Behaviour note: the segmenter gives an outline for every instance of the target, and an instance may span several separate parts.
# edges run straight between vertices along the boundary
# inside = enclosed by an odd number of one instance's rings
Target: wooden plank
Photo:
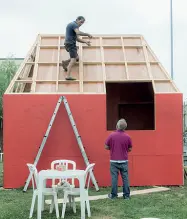
[[[124,59],[125,67],[124,77],[128,79],[129,77],[129,75],[127,63],[125,50],[124,45],[123,37],[121,37],[122,48],[123,52]]]
[[[149,79],[120,79],[118,80],[119,79],[115,80],[111,79],[113,80],[107,79],[106,81],[108,82],[106,83],[111,82],[150,82],[153,80]]]
[[[40,47],[41,37],[39,37],[37,44],[36,56],[35,60],[35,64],[34,69],[33,76],[32,80],[31,93],[34,93],[35,92],[36,84],[37,75],[38,69],[38,65],[39,55],[40,49],[39,45]]]
[[[53,95],[58,95],[56,94],[60,95],[64,95],[69,94],[71,93],[69,92],[63,92],[57,91],[59,92],[38,92],[34,94],[35,95],[40,95],[42,94],[43,96],[43,94],[50,95],[48,94]],[[98,94],[102,95],[105,93],[103,92],[86,92],[85,95],[93,95],[97,94],[100,95]],[[19,95],[21,94],[19,93],[9,93],[6,95]],[[71,92],[72,93],[70,94],[81,95],[80,94],[80,92]],[[25,95],[25,94],[29,95],[33,95],[33,94],[34,93],[22,93],[21,95]],[[84,93],[83,94],[84,96]]]
[[[38,41],[39,36],[38,35],[34,43],[29,51],[26,56],[24,60],[21,64],[12,80],[9,85],[5,92],[5,94],[10,93],[13,88],[15,82],[17,78],[18,78],[22,71],[25,65],[25,64],[30,58],[33,52],[34,51]]]
[[[154,81],[152,76],[151,67],[149,61],[147,50],[147,47],[145,46],[147,46],[143,40],[141,37],[141,39],[143,47],[143,51],[146,62],[147,70],[148,70],[148,74],[151,80],[152,80],[152,83],[154,94],[156,90],[155,87]]]
[[[83,93],[83,44],[79,43],[79,89],[80,93]],[[81,38],[82,40],[82,37]]]
[[[152,194],[150,193],[163,192],[169,191],[172,189],[165,187],[155,187],[157,188],[143,189],[139,190],[131,191],[131,194],[132,196],[137,195]],[[108,199],[108,195],[106,194],[103,195],[89,196],[89,200],[97,200]],[[47,199],[49,200],[45,200],[45,203],[49,205],[51,204],[51,199]],[[58,199],[58,203],[60,204],[63,203],[63,199]],[[76,197],[75,200],[76,202],[80,202],[80,198],[78,197]],[[118,193],[118,197],[123,197],[123,193],[121,192],[122,193]]]
[[[57,62],[40,62],[39,60],[38,64],[45,65],[55,65],[55,66],[59,63]]]
[[[56,92],[58,92],[58,83],[59,75],[59,71],[60,57],[60,49],[61,39],[59,35],[58,42],[58,51],[57,60],[58,58],[57,65],[57,70],[56,83]]]
[[[105,94],[106,92],[106,83],[105,85],[106,77],[105,67],[104,58],[104,52],[102,42],[102,37],[100,37],[100,44],[101,56],[102,68],[103,82],[103,89]]]
[[[127,48],[138,48],[136,49],[140,48],[144,48],[143,47],[142,45],[124,45],[124,41],[123,44],[126,49]],[[121,46],[119,45],[103,45],[104,48],[121,48]],[[123,37],[122,38],[123,40]]]
[[[109,34],[111,35],[107,34],[95,34],[94,33],[93,38],[96,37],[102,37],[109,38],[113,38],[115,39],[116,37],[120,37],[122,36],[126,38],[139,38],[143,35],[137,34]],[[63,37],[65,37],[65,34],[40,34],[41,37],[49,37],[47,38],[52,37],[52,38],[56,37],[60,37],[58,36]]]
[[[32,83],[32,79],[30,80],[17,80],[14,82],[19,82],[28,83]]]
[[[40,45],[39,47],[42,49],[58,49],[58,45]]]

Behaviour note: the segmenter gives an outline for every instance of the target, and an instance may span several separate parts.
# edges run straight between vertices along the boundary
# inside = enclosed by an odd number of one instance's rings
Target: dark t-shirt
[[[105,145],[109,146],[110,150],[110,159],[114,161],[123,161],[128,160],[128,149],[132,147],[132,142],[130,136],[125,133],[126,132],[120,131],[119,130],[110,134],[105,143]]]
[[[75,21],[70,23],[69,23],[66,28],[66,31],[65,44],[76,44],[76,42],[77,36],[75,31],[73,31],[77,28],[79,28],[79,27]]]

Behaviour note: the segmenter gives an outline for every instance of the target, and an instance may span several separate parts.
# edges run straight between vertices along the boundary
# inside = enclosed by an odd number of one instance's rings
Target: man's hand
[[[93,36],[89,34],[88,35],[89,38],[93,38]]]
[[[89,46],[91,46],[91,43],[92,42],[88,41],[85,43]]]
[[[105,148],[106,150],[110,150],[110,147],[106,145],[105,144]]]

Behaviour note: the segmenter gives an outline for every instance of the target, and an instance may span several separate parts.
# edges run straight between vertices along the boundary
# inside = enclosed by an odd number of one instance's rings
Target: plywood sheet
[[[84,82],[83,85],[83,90],[86,94],[87,92],[90,93],[90,92],[97,93],[103,93],[104,91],[104,87],[103,83],[88,83]]]
[[[160,64],[155,63],[157,64],[151,64],[151,71],[153,79],[169,79],[165,72],[163,71],[159,65]]]
[[[126,37],[123,38],[124,46],[128,45],[126,46],[132,45],[136,45],[134,46],[141,45],[142,45],[141,40],[141,38],[137,38],[129,37],[126,38]]]
[[[164,92],[173,93],[171,92],[176,92],[176,90],[173,84],[172,85],[169,81],[167,82],[162,81],[162,82],[155,81],[154,83],[155,83],[156,92],[160,93]]]
[[[128,64],[129,78],[130,79],[136,80],[137,79],[150,79],[148,72],[147,66],[144,64],[138,64],[132,65],[134,64]]]
[[[38,68],[37,80],[56,80],[57,78],[57,66],[55,65],[44,65],[40,64],[39,63]]]
[[[83,69],[83,80],[86,81],[102,81],[103,79],[102,70],[102,66],[103,65],[99,64],[94,65],[84,64]]]
[[[101,53],[100,48],[92,48],[86,47],[84,48],[83,49],[83,57],[82,55],[83,62],[101,62]]]
[[[104,48],[104,61],[107,62],[124,62],[124,57],[122,48]]]
[[[56,84],[52,83],[36,83],[36,92],[42,92],[46,93],[55,92],[56,90]]]
[[[126,58],[127,62],[140,62],[145,61],[145,57],[144,55],[143,48],[138,48],[139,47],[135,48],[125,48]]]
[[[79,83],[77,82],[72,82],[74,83],[70,82],[65,82],[63,83],[59,82],[58,87],[58,91],[61,92],[79,92]]]
[[[43,37],[41,40],[41,45],[58,45],[58,37]]]
[[[126,71],[125,70],[125,66],[124,64],[120,65],[112,65],[106,64],[105,66],[106,76],[106,80],[112,80],[116,81],[120,80],[127,79]]]
[[[56,47],[56,49],[54,48],[41,48],[40,51],[39,56],[39,60],[37,61],[42,62],[57,62],[58,58],[57,57],[58,51]]]
[[[122,46],[121,38],[102,38],[102,43],[105,47],[105,45],[114,46]]]

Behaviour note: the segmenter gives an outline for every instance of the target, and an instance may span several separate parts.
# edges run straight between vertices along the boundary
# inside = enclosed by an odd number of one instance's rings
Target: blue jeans
[[[128,175],[128,162],[124,163],[120,163],[110,162],[110,169],[112,180],[112,189],[111,193],[112,197],[117,197],[118,191],[118,176],[120,171],[120,173],[122,178],[123,184],[123,197],[125,198],[129,198],[130,196],[130,191]]]

